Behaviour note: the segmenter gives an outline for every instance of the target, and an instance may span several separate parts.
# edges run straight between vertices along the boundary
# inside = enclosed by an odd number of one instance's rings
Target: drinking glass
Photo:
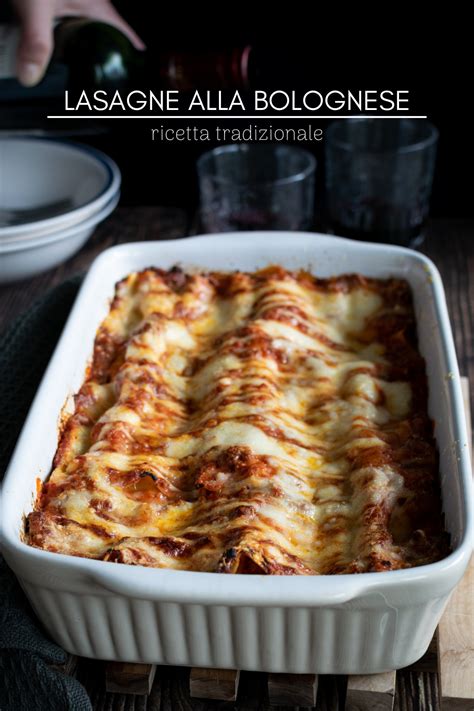
[[[438,131],[430,122],[418,119],[376,119],[358,118],[337,121],[330,125],[325,134],[326,164],[326,207],[330,229],[336,234],[362,240],[385,242],[406,246],[415,246],[421,243],[427,217],[435,164]]]
[[[306,230],[312,227],[314,204],[314,182],[316,159],[304,149],[286,145],[233,144],[220,147],[203,154],[197,163],[200,191],[201,221],[204,229],[209,232],[221,232],[247,230]]]

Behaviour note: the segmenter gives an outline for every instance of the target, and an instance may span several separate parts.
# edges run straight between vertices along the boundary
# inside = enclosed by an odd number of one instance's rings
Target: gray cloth
[[[68,655],[61,648],[51,641],[41,627],[14,576],[0,556],[0,711],[91,711],[91,704],[84,687],[76,680],[49,666],[64,664]],[[79,276],[62,284],[51,291],[11,325],[0,337],[0,477],[4,473],[37,387],[50,358],[76,295],[80,281]]]

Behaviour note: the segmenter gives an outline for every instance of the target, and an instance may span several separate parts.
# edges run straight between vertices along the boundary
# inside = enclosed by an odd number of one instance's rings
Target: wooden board
[[[474,711],[474,558],[471,558],[467,573],[453,594],[439,626],[439,641],[438,652],[440,695],[442,699],[442,711]]]
[[[318,676],[314,674],[292,674],[270,673],[268,676],[268,692],[270,704],[274,705],[311,707],[316,705],[316,701],[318,686]]]
[[[396,684],[396,671],[388,671],[390,672],[370,675],[348,676],[345,711],[392,711],[394,701]]]
[[[440,694],[443,711],[474,711],[474,559],[472,557],[466,574],[454,592],[438,627],[439,637],[438,650]],[[472,450],[472,435],[469,402],[469,390],[467,378],[462,378],[461,381],[465,403],[469,442]]]
[[[417,661],[405,668],[405,671],[437,673],[438,667],[438,631],[437,629],[425,654]]]
[[[192,668],[190,673],[189,686],[190,696],[194,698],[201,698],[225,701],[235,701],[237,697],[240,677],[240,671],[234,670],[209,669],[205,668]]]
[[[152,664],[145,664],[110,662],[106,664],[106,691],[126,694],[133,694],[148,695],[151,691],[156,671],[156,665]]]

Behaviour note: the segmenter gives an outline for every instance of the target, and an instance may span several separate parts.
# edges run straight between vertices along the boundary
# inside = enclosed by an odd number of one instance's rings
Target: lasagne
[[[438,462],[432,423],[427,414],[427,384],[424,361],[417,350],[416,327],[410,290],[406,281],[346,275],[325,279],[275,266],[251,273],[189,273],[151,268],[132,274],[119,283],[108,314],[97,332],[91,364],[75,400],[75,410],[64,424],[50,477],[40,488],[34,511],[27,517],[28,544],[45,550],[127,564],[210,572],[315,575],[383,571],[423,565],[444,557],[448,551],[439,495]]]

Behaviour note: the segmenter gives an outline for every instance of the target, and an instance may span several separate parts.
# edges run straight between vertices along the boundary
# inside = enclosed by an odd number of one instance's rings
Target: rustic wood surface
[[[0,331],[50,288],[72,275],[85,271],[93,259],[105,248],[122,242],[183,237],[193,231],[193,223],[184,210],[158,207],[120,208],[99,228],[81,251],[66,263],[29,281],[0,287]],[[474,222],[470,220],[444,220],[431,223],[422,252],[433,259],[440,271],[445,287],[461,372],[474,382]],[[105,664],[91,660],[79,659],[76,675],[87,688],[95,711],[181,711],[229,708],[229,703],[192,699],[189,695],[189,669],[158,667],[150,696],[105,692]],[[414,668],[397,674],[395,711],[438,711],[440,707],[437,673]],[[242,673],[240,682],[238,701],[231,707],[244,711],[256,710],[261,711],[279,708],[268,704],[266,674]],[[317,708],[323,711],[335,711],[344,696],[344,680],[336,680],[332,677],[320,677]],[[471,385],[471,408],[473,403],[474,389]]]

